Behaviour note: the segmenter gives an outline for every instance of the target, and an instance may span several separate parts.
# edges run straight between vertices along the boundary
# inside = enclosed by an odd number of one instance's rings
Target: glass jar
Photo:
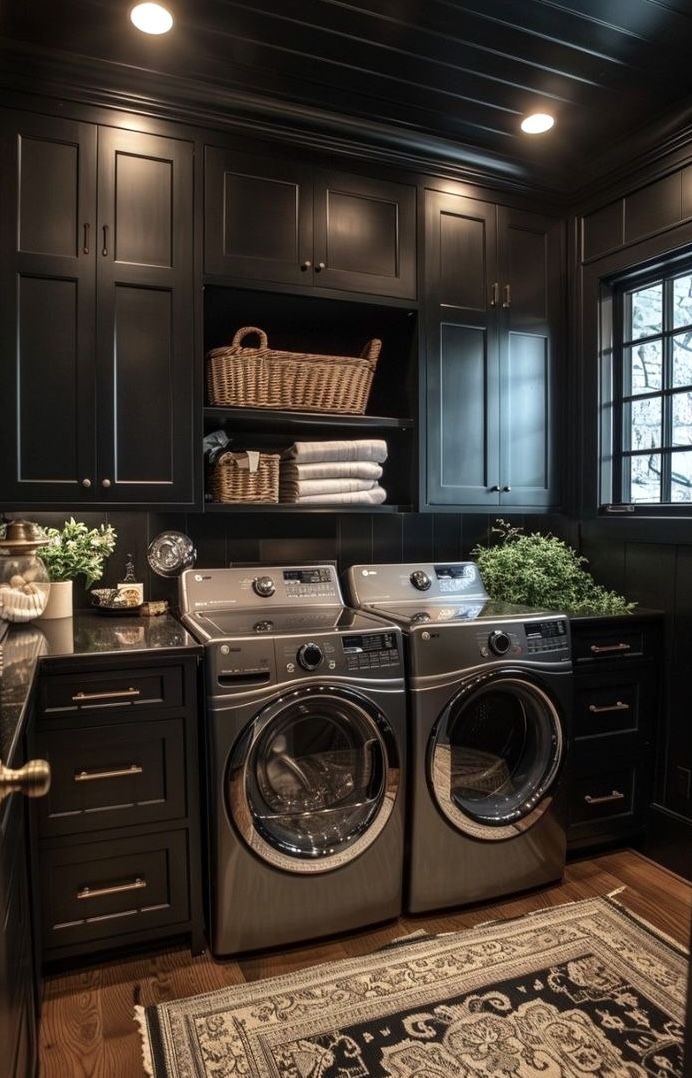
[[[50,589],[49,576],[45,564],[35,551],[46,544],[46,539],[38,525],[24,521],[13,521],[6,525],[4,537],[0,538],[0,619],[10,622],[28,622],[42,614],[47,604]]]

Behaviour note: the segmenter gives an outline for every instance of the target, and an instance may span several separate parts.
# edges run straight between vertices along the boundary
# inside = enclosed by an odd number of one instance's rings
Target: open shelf
[[[222,503],[206,502],[204,508],[204,512],[225,513],[254,512],[312,513],[316,512],[325,513],[365,513],[370,514],[393,513],[406,513],[414,510],[411,505],[382,504],[378,505],[316,504],[299,505],[290,503],[253,503],[249,502],[229,503]]]
[[[204,419],[220,423],[230,423],[235,427],[251,427],[255,429],[269,429],[276,430],[279,425],[281,430],[289,432],[297,429],[314,428],[345,428],[365,431],[390,429],[399,430],[413,429],[414,423],[412,419],[382,416],[292,411],[238,407],[204,407]]]

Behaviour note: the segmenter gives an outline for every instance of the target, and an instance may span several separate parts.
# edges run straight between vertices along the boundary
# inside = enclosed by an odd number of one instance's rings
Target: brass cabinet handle
[[[301,270],[306,270],[312,267],[312,262],[309,260],[305,260],[301,265]]]
[[[511,306],[511,287],[509,283],[504,286],[504,298],[502,306],[505,310]]]
[[[494,282],[491,287],[490,302],[489,304],[491,308],[497,307],[499,300],[499,282]]]
[[[127,767],[118,769],[98,771],[88,771],[84,770],[74,773],[74,782],[84,782],[115,778],[126,777],[143,773],[143,767],[136,764],[132,764]]]
[[[594,655],[607,653],[620,652],[625,652],[631,650],[631,645],[627,643],[622,642],[612,645],[599,645],[593,644],[590,646],[590,650]]]
[[[601,796],[584,795],[585,802],[590,805],[597,805],[622,800],[625,798],[625,794],[614,789],[610,794]]]
[[[18,769],[7,768],[0,759],[0,803],[9,795],[16,792],[20,792],[31,798],[41,797],[47,795],[51,781],[51,770],[50,765],[46,760],[36,759],[28,762]]]
[[[103,225],[103,243],[102,254],[104,257],[108,255],[108,225]]]
[[[82,704],[97,701],[101,701],[125,699],[133,699],[141,695],[141,690],[131,687],[127,689],[102,692],[95,692],[89,693],[81,691],[72,696],[72,701],[78,704]]]
[[[315,272],[320,272],[326,268],[326,264],[322,261],[319,261],[315,267]]]
[[[131,882],[118,885],[114,885],[101,888],[92,888],[85,886],[75,894],[78,900],[94,899],[133,891],[146,888],[147,885],[145,879],[138,877]]]
[[[110,479],[108,478],[104,478],[101,483],[102,487],[107,489],[111,487],[112,484]]]
[[[88,255],[89,253],[89,235],[90,227],[89,223],[85,222],[83,226],[83,254]]]
[[[89,489],[92,485],[92,481],[88,478],[85,478],[81,480],[81,484],[85,489]]]
[[[589,711],[594,714],[600,714],[612,712],[625,711],[631,710],[629,704],[618,700],[616,703],[608,705],[598,706],[594,704],[589,704]]]

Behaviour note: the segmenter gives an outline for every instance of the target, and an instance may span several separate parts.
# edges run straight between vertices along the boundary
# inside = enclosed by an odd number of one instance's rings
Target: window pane
[[[692,451],[686,451],[672,454],[671,468],[672,472],[671,481],[671,502],[692,502]]]
[[[692,333],[684,333],[673,337],[673,387],[692,385]]]
[[[656,397],[633,401],[624,405],[624,418],[630,432],[630,443],[629,448],[633,451],[642,451],[661,447],[661,397]]]
[[[624,488],[627,489],[627,479],[629,478],[630,493],[629,501],[633,503],[660,503],[661,454],[649,454],[644,456],[626,458],[623,463],[625,471],[625,481]]]
[[[692,274],[689,274],[675,279],[673,285],[674,296],[673,301],[673,327],[676,328],[686,325],[692,325]]]
[[[662,341],[658,340],[633,346],[625,351],[625,395],[635,395],[662,389]]]
[[[629,330],[631,340],[635,340],[662,332],[662,295],[664,291],[660,282],[630,294],[631,310],[631,323]],[[627,335],[627,326],[624,331]]]
[[[672,400],[673,433],[672,442],[673,446],[692,446],[692,392],[684,392],[673,395]]]

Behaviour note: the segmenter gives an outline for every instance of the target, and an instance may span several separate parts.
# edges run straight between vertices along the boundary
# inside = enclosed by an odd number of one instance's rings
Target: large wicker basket
[[[207,380],[209,405],[364,414],[382,341],[375,339],[369,340],[360,358],[329,355],[315,355],[269,349],[266,332],[256,327],[245,327],[237,331],[230,346],[213,349],[207,356]],[[248,336],[254,334],[259,337],[259,347],[245,347],[242,342]]]
[[[222,503],[251,502],[279,503],[279,472],[280,454],[248,451],[238,452],[225,451],[210,467],[208,478],[208,489],[213,501]]]

